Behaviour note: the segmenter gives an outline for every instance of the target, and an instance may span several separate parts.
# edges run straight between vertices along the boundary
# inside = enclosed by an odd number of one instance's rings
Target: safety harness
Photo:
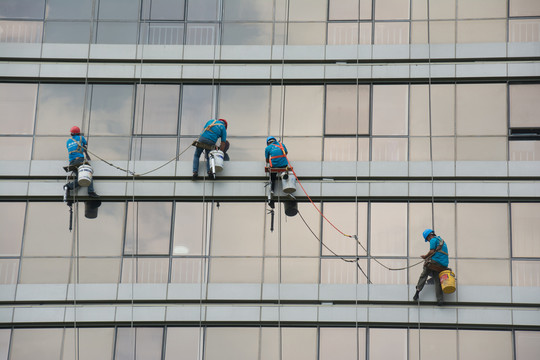
[[[273,167],[272,160],[273,159],[279,158],[286,157],[285,151],[282,145],[282,144],[276,141],[276,142],[269,144],[278,147],[280,150],[281,148],[282,153],[281,155],[271,156],[269,158],[270,167]],[[277,142],[277,144],[275,143]]]
[[[215,145],[211,145],[202,143],[197,140],[194,140],[192,144],[193,146],[207,150],[213,150],[215,149]],[[208,131],[213,127],[217,125],[225,125],[219,120],[215,120],[215,118],[211,124],[210,124],[205,128],[203,130],[199,136],[199,138],[201,137],[204,132]]]
[[[68,152],[69,156],[70,155],[73,153],[83,153],[85,149],[84,148],[81,144],[80,142],[73,138],[73,136],[72,135],[72,140],[77,144],[77,148],[74,150]]]

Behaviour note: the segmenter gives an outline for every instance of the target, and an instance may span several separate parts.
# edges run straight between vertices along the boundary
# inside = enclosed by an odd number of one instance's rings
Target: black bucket
[[[91,200],[89,201],[85,201],[85,217],[89,219],[93,219],[97,218],[98,214],[98,209],[101,205],[101,201],[99,200]]]
[[[298,205],[296,201],[284,201],[284,211],[286,215],[291,217],[297,215],[298,211]]]

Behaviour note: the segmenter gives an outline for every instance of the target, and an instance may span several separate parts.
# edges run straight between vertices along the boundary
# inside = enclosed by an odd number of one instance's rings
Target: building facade
[[[540,351],[540,2],[531,0],[1,0],[0,15],[0,360],[43,359],[265,359],[539,359]],[[69,231],[69,208],[62,200],[69,128],[78,125],[89,142],[96,189],[102,202],[96,219],[85,218],[86,188],[73,195],[73,225]],[[448,243],[451,267],[457,276],[457,292],[445,296],[445,304],[437,307],[433,285],[426,285],[417,303],[411,299],[422,267],[420,255],[429,251],[421,233],[430,227]],[[277,136],[287,146],[291,163],[300,181],[295,194],[300,214],[286,217],[283,204],[291,199],[278,190],[274,217],[268,208],[264,152],[266,136]],[[230,159],[214,181],[207,179],[202,156],[199,180],[192,181],[193,142],[208,119],[227,118]]]

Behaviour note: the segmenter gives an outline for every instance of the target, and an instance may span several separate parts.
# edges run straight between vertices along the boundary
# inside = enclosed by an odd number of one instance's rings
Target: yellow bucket
[[[442,291],[446,294],[450,294],[454,292],[456,288],[456,284],[455,275],[451,270],[444,270],[439,273],[439,277],[442,289]]]

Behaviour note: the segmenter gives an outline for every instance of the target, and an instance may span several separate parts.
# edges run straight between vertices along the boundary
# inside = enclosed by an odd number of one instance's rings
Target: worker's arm
[[[226,146],[226,142],[225,141],[221,141],[219,149],[222,151],[224,151]]]
[[[433,250],[432,248],[427,254],[423,255],[420,256],[424,259],[430,258],[435,252],[434,248]]]

